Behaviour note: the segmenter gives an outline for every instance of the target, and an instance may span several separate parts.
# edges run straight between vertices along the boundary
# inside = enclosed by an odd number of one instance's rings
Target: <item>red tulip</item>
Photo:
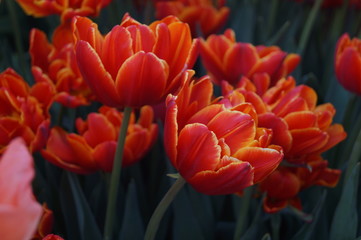
[[[8,69],[1,73],[0,74],[0,153],[4,151],[11,140],[17,137],[22,137],[25,141],[31,152],[39,151],[45,144],[48,136],[50,121],[48,113],[48,109],[51,102],[51,98],[48,85],[38,84],[30,88],[21,76],[19,76],[13,69]]]
[[[83,105],[87,105],[95,98],[91,91],[80,74],[75,57],[73,42],[66,40],[66,35],[71,33],[70,28],[67,33],[54,35],[53,41],[57,43],[57,45],[49,43],[44,32],[37,29],[32,29],[30,36],[30,48],[29,50],[32,61],[32,72],[36,82],[47,83],[52,89],[54,97],[54,101],[58,102],[65,106],[74,108]],[[57,40],[61,38],[63,40]]]
[[[346,33],[340,37],[337,43],[335,57],[335,65],[336,75],[339,82],[344,88],[356,94],[361,95],[361,40],[357,38],[350,39],[349,35]]]
[[[115,109],[104,106],[99,109],[99,113],[90,113],[86,121],[77,118],[76,125],[79,134],[69,133],[58,127],[53,128],[46,146],[46,149],[41,152],[44,157],[53,164],[71,171],[82,174],[86,174],[101,170],[108,172],[112,170],[118,135],[122,120],[123,115]],[[127,166],[132,164],[141,159],[150,148],[155,141],[157,134],[157,124],[152,124],[153,118],[153,112],[150,106],[145,106],[141,108],[139,120],[136,123],[134,115],[131,117],[127,133],[124,149],[123,166]]]
[[[172,1],[158,1],[156,4],[156,16],[158,19],[163,18],[169,15],[173,15],[177,17],[182,21],[187,23],[190,25],[193,36],[207,36],[220,30],[225,24],[228,18],[230,12],[229,8],[224,6],[224,0],[213,1],[211,0],[174,0]],[[217,6],[214,6],[214,2],[217,2]]]
[[[109,4],[111,0],[77,0],[78,1],[70,0],[59,1],[49,0],[16,0],[19,4],[27,14],[32,15],[36,17],[43,17],[54,14],[61,15],[63,21],[71,19],[74,16],[94,16],[98,15],[101,9]]]
[[[155,22],[148,26],[140,24],[129,16],[125,15],[121,24],[114,27],[104,38],[99,32],[95,23],[86,18],[76,18],[74,22],[74,34],[77,40],[76,55],[79,68],[85,80],[101,102],[112,107],[137,107],[160,103],[168,93],[175,93],[184,83],[187,78],[187,69],[191,67],[195,60],[196,53],[188,25],[173,17],[169,17]]]
[[[257,130],[254,119],[249,115],[240,111],[236,107],[232,109],[225,108],[223,104],[213,104],[201,109],[189,119],[184,127],[178,128],[177,118],[183,113],[178,112],[178,107],[174,96],[167,97],[167,110],[165,122],[164,139],[166,151],[173,165],[179,172],[185,180],[189,183],[198,191],[205,194],[212,195],[236,193],[249,186],[262,180],[268,175],[277,167],[283,156],[282,152],[278,146],[263,146],[263,142],[261,139],[270,137],[269,132],[265,130],[261,135]]]
[[[302,209],[302,205],[298,195],[299,192],[311,186],[317,185],[331,187],[335,187],[339,180],[341,172],[340,170],[327,168],[328,162],[319,155],[308,155],[305,160],[306,165],[302,167],[281,167],[274,172],[260,184],[260,188],[262,191],[267,193],[266,197],[263,203],[264,210],[269,213],[273,213],[281,210],[289,205],[291,205],[299,209]]]
[[[0,161],[0,233],[1,239],[8,240],[14,239],[21,240],[27,240],[31,238],[35,231],[42,214],[42,206],[36,201],[32,192],[32,186],[31,184],[35,174],[33,163],[33,159],[28,150],[23,140],[19,138],[12,140]]]
[[[292,72],[298,64],[300,60],[299,56],[295,54],[288,54],[275,46],[268,47],[262,46],[254,46],[249,43],[236,42],[235,37],[235,33],[230,29],[225,31],[223,35],[212,35],[208,37],[206,41],[202,39],[200,51],[203,63],[212,79],[216,84],[220,84],[222,80],[226,81],[235,87],[243,75],[251,79],[257,74],[266,73],[271,77],[271,85],[273,85],[281,78],[286,76]]]
[[[40,220],[38,224],[37,230],[34,235],[33,234],[32,240],[38,240],[42,239],[52,231],[54,220],[53,212],[48,208],[46,203],[44,203],[42,207],[43,207],[43,212]]]

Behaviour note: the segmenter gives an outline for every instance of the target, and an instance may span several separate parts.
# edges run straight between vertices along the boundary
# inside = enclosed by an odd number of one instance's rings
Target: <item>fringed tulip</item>
[[[235,87],[243,75],[251,79],[257,74],[266,73],[270,76],[271,82],[271,86],[275,84],[277,80],[290,74],[296,67],[300,60],[300,56],[296,54],[288,54],[275,46],[268,47],[262,46],[254,46],[249,43],[236,42],[235,34],[232,29],[227,29],[223,35],[212,35],[207,38],[207,40],[202,40],[200,51],[203,63],[208,72],[211,77],[213,82],[219,85],[223,79]]]
[[[281,166],[260,184],[260,190],[267,193],[263,203],[265,211],[269,213],[274,213],[290,205],[300,209],[302,205],[298,195],[300,191],[313,185],[320,185],[330,187],[334,187],[338,182],[340,171],[327,168],[327,161],[322,159],[320,155],[346,138],[346,134],[341,124],[332,124],[332,120],[335,113],[335,109],[332,104],[328,103],[317,105],[317,93],[311,88],[304,85],[296,86],[295,80],[291,77],[280,79],[275,86],[271,87],[268,76],[259,75],[254,83],[244,76],[235,89],[228,83],[223,80],[222,85],[223,102],[227,102],[229,107],[233,107],[241,103],[250,103],[257,113],[258,126],[271,130],[273,135],[270,140],[272,144],[281,146],[284,152],[284,162],[286,166],[291,165],[291,167]]]
[[[42,208],[35,198],[32,191],[32,183],[35,173],[33,163],[33,159],[28,150],[23,140],[19,138],[15,138],[9,145],[2,157],[0,161],[0,235],[2,240],[27,240],[32,238],[42,214]]]
[[[58,127],[53,128],[46,146],[46,149],[41,152],[45,159],[58,166],[73,172],[83,174],[91,173],[99,170],[111,172],[117,143],[118,133],[122,123],[123,115],[115,109],[104,106],[99,109],[99,113],[90,113],[86,121],[77,118],[76,125],[79,134],[69,133]],[[139,119],[135,123],[135,115],[131,117],[127,133],[124,149],[123,166],[127,166],[133,164],[141,159],[154,143],[157,135],[157,125],[153,123],[153,112],[150,106],[145,106],[141,109]]]
[[[166,114],[164,135],[166,151],[174,167],[178,170],[182,177],[198,191],[202,193],[210,195],[229,194],[239,192],[245,188],[262,180],[276,168],[283,157],[281,149],[277,146],[271,146],[265,145],[262,139],[270,137],[269,132],[265,131],[260,134],[257,130],[254,119],[249,114],[241,112],[238,108],[228,109],[222,104],[212,104],[203,108],[193,115],[187,122],[184,127],[179,127],[177,120],[182,113],[179,111],[175,97],[171,95],[167,99],[167,110]]]
[[[0,74],[0,153],[2,153],[6,148],[10,141],[16,137],[22,137],[32,153],[39,150],[45,145],[49,132],[50,119],[49,118],[48,109],[51,102],[51,92],[46,84],[36,84],[31,89],[21,76],[11,69],[8,69],[1,73]]]
[[[185,82],[188,73],[187,69],[191,68],[195,60],[196,54],[195,42],[193,43],[188,25],[171,16],[152,23],[148,26],[139,23],[133,19],[129,15],[125,15],[121,24],[114,27],[104,38],[99,32],[95,23],[86,18],[76,18],[74,22],[74,34],[77,40],[76,49],[76,56],[79,68],[84,78],[99,100],[106,105],[120,108],[125,106],[132,107],[140,107],[144,105],[152,105],[162,102],[168,93],[175,93]]]
[[[357,38],[350,39],[349,35],[346,33],[338,40],[336,48],[335,59],[335,69],[337,78],[340,84],[346,89],[351,92],[361,95],[361,39]]]
[[[216,33],[224,26],[228,18],[230,12],[229,8],[225,6],[225,0],[219,0],[215,1],[209,0],[174,0],[170,1],[158,1],[156,4],[156,16],[158,19],[163,18],[169,15],[173,15],[177,17],[182,21],[187,23],[190,25],[193,36],[203,36],[207,37],[211,34]],[[214,6],[214,2],[216,2],[218,6]]]
[[[301,191],[311,186],[316,185],[331,187],[335,187],[339,180],[341,172],[340,170],[327,168],[328,162],[319,155],[309,155],[305,161],[306,165],[302,167],[281,167],[274,172],[260,184],[260,188],[262,191],[267,193],[265,200],[264,198],[263,206],[266,212],[271,213],[277,212],[290,205],[299,209],[302,209],[302,204],[298,194]]]
[[[52,45],[47,39],[45,33],[37,29],[32,29],[30,36],[30,50],[29,50],[32,61],[32,72],[36,82],[40,82],[47,83],[53,89],[54,101],[58,102],[67,107],[73,108],[83,105],[87,105],[96,98],[82,77],[79,71],[75,57],[74,46],[72,39],[65,40],[68,38],[66,35],[71,33],[70,29],[66,30],[68,33],[54,35],[53,40],[56,44]]]
[[[54,14],[61,15],[62,20],[65,21],[70,19],[74,16],[97,16],[102,8],[108,5],[112,0],[76,0],[78,1],[70,0],[59,1],[49,0],[16,0],[19,4],[27,14],[37,17],[43,17]]]
[[[42,239],[50,233],[51,233],[53,227],[54,219],[53,212],[46,206],[48,205],[44,203],[42,207],[43,208],[43,212],[40,220],[38,224],[37,229],[35,233],[32,238],[32,240],[40,240]]]

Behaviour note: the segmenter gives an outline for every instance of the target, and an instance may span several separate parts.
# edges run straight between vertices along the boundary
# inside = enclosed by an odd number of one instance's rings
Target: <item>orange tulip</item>
[[[164,130],[165,149],[173,165],[179,172],[185,180],[189,183],[198,191],[205,194],[212,195],[236,193],[249,186],[262,180],[274,170],[282,159],[283,155],[281,149],[277,146],[267,146],[263,140],[271,137],[270,131],[258,131],[255,124],[255,120],[249,114],[241,112],[237,107],[230,109],[225,108],[224,104],[214,104],[204,107],[196,113],[189,119],[184,127],[179,127],[177,122],[178,116],[183,114],[178,109],[176,97],[170,95],[167,99],[167,109]]]
[[[99,109],[99,113],[90,113],[86,121],[79,119],[76,120],[76,126],[79,134],[69,133],[58,127],[53,128],[46,146],[46,149],[41,152],[44,157],[53,164],[73,172],[82,174],[86,174],[101,170],[108,172],[112,170],[113,163],[117,142],[118,134],[122,121],[123,115],[115,109],[104,106]],[[157,124],[152,124],[153,118],[153,112],[150,106],[145,106],[141,108],[139,120],[135,123],[135,118],[132,114],[129,125],[124,148],[123,162],[123,166],[127,166],[132,164],[141,159],[150,148],[155,141],[157,134]]]
[[[0,153],[2,153],[11,140],[20,136],[24,139],[31,152],[39,151],[45,144],[48,136],[50,122],[48,114],[48,108],[51,102],[51,98],[48,86],[43,84],[38,84],[30,88],[21,76],[19,76],[13,69],[8,69],[1,73],[0,74],[0,120]]]
[[[42,239],[52,231],[54,220],[53,212],[48,208],[46,203],[44,203],[42,207],[43,207],[43,212],[40,220],[37,227],[37,230],[31,239],[34,240],[40,240]]]
[[[46,0],[16,0],[19,4],[27,14],[37,17],[43,17],[54,14],[61,15],[63,21],[71,19],[74,16],[94,16],[98,15],[101,9],[109,4],[112,0],[75,0],[66,0],[62,1]]]
[[[273,213],[277,212],[286,207],[290,204],[298,208],[301,208],[300,201],[297,196],[300,190],[301,186],[301,182],[297,175],[292,172],[289,168],[279,167],[277,170],[270,174],[270,176],[263,181],[260,185],[260,189],[267,194],[263,202],[263,206],[265,211],[269,213]]]
[[[335,57],[335,69],[337,78],[340,84],[346,89],[351,92],[361,95],[361,39],[356,38],[350,39],[349,35],[346,33],[340,37],[337,43]]]
[[[184,83],[187,78],[187,69],[191,67],[195,61],[196,53],[188,25],[171,16],[155,22],[148,26],[140,24],[129,16],[125,15],[121,24],[115,27],[103,38],[99,32],[95,23],[86,18],[76,18],[74,24],[75,35],[77,39],[76,54],[79,68],[85,80],[102,103],[114,107],[137,107],[156,104],[162,101],[168,93],[175,93]]]
[[[235,38],[235,34],[233,30],[229,29],[224,32],[224,35],[212,35],[208,37],[206,41],[202,39],[200,51],[203,63],[214,83],[220,84],[222,80],[226,81],[235,87],[243,75],[251,79],[257,74],[262,73],[267,73],[271,79],[271,85],[275,84],[277,80],[290,74],[296,67],[300,61],[300,57],[296,54],[288,54],[282,51],[276,46],[267,47],[263,46],[254,46],[249,43],[236,42]]]
[[[229,85],[223,83],[223,94],[226,94],[226,99],[230,96],[236,96],[233,91],[243,94],[241,101],[246,101],[252,103],[258,114],[258,126],[272,129],[274,136],[271,143],[282,146],[287,161],[302,163],[306,155],[322,153],[331,148],[346,138],[346,134],[341,124],[332,124],[332,119],[335,114],[335,109],[332,104],[328,103],[316,106],[317,102],[317,93],[311,88],[304,85],[296,86],[295,81],[291,76],[287,78],[279,80],[275,86],[270,88],[261,96],[256,95],[257,90],[257,86],[249,87],[253,84],[246,79],[239,83],[240,88],[234,89]],[[238,101],[233,99],[233,105]]]
[[[0,225],[1,223],[0,233],[1,239],[8,240],[16,239],[19,240],[27,240],[31,238],[35,231],[42,214],[42,207],[35,199],[32,192],[32,187],[31,183],[34,177],[35,173],[33,165],[33,159],[28,150],[23,140],[19,138],[15,138],[10,144],[0,160]]]
[[[274,172],[260,184],[260,189],[267,194],[263,204],[265,211],[269,213],[274,213],[288,206],[289,204],[299,209],[302,209],[302,205],[298,195],[299,192],[311,186],[316,185],[331,187],[335,187],[339,180],[341,172],[340,170],[327,168],[328,162],[319,155],[309,155],[305,160],[306,165],[303,167],[281,167]]]
[[[45,33],[37,29],[32,29],[30,35],[30,48],[29,50],[32,61],[32,72],[36,82],[45,82],[52,87],[54,94],[54,101],[58,102],[67,107],[77,107],[83,105],[87,105],[95,98],[87,84],[86,84],[79,71],[75,57],[73,42],[66,40],[66,35],[71,33],[70,29],[64,34],[65,29],[61,30],[62,34],[54,35],[53,41],[57,44],[52,45],[47,39]]]
[[[224,6],[225,4],[225,0],[211,1],[213,0],[174,0],[170,1],[160,1],[156,3],[156,16],[158,19],[163,18],[169,15],[173,15],[177,17],[182,21],[187,23],[190,25],[193,36],[207,36],[220,30],[225,24],[229,16],[230,10],[229,8]],[[217,2],[217,6],[214,6],[214,2]]]

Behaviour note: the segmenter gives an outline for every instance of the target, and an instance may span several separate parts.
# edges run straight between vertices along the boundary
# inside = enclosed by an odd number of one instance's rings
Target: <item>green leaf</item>
[[[340,200],[336,208],[332,223],[331,228],[330,240],[356,239],[358,221],[357,212],[357,193],[359,178],[360,166],[359,162],[353,170],[349,178],[344,180],[347,182],[345,182]]]
[[[129,184],[126,200],[125,207],[125,212],[123,218],[121,230],[119,235],[121,240],[132,240],[143,239],[144,235],[144,224],[140,213],[137,194],[136,185],[134,181],[131,181]]]
[[[101,239],[101,234],[98,227],[93,214],[83,193],[77,177],[74,173],[69,172],[65,172],[62,179],[61,190],[61,202],[65,219],[66,225],[68,229],[68,239],[96,240]]]
[[[174,200],[172,206],[174,214],[173,231],[173,235],[172,239],[176,240],[193,239],[201,240],[204,239],[200,225],[195,216],[194,210],[192,207],[189,197],[185,188],[182,188]]]
[[[312,221],[310,222],[306,222],[301,228],[294,236],[292,239],[293,240],[299,240],[310,239],[311,236],[318,221],[317,220],[319,219],[320,213],[324,204],[326,197],[326,191],[323,191],[323,192],[320,199],[317,203],[312,212]]]

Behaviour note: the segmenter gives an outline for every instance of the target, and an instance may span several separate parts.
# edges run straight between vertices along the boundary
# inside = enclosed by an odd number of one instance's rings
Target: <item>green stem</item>
[[[249,187],[244,190],[245,193],[244,194],[243,200],[241,204],[239,216],[237,220],[235,231],[233,239],[235,240],[239,240],[244,232],[246,226],[245,224],[247,215],[248,212],[251,199],[253,190],[253,187]]]
[[[267,36],[267,40],[269,39],[271,34],[274,27],[275,20],[277,15],[278,5],[279,5],[278,0],[272,0],[271,3],[271,7],[269,16],[268,21],[268,27],[266,31],[267,31],[266,38]]]
[[[316,1],[313,6],[306,22],[305,26],[301,35],[301,38],[299,43],[298,52],[301,55],[303,55],[304,50],[310,35],[315,19],[320,8],[321,4],[324,1],[322,0],[316,0]]]
[[[165,195],[153,213],[153,214],[148,224],[145,235],[145,240],[152,240],[154,239],[158,229],[161,220],[164,214],[171,203],[174,199],[177,194],[184,185],[185,184],[185,180],[180,176],[179,176],[175,183],[172,186]]]
[[[122,123],[119,134],[118,139],[116,152],[114,158],[113,168],[111,176],[109,193],[108,198],[108,202],[107,206],[105,223],[104,236],[104,240],[111,240],[113,235],[114,220],[116,209],[116,204],[118,189],[119,185],[122,162],[125,140],[132,108],[128,107],[124,108],[124,113]]]
[[[353,146],[349,160],[346,171],[345,176],[345,184],[351,173],[352,171],[356,165],[360,160],[361,152],[361,129],[357,129],[359,132],[357,137],[353,144]]]

